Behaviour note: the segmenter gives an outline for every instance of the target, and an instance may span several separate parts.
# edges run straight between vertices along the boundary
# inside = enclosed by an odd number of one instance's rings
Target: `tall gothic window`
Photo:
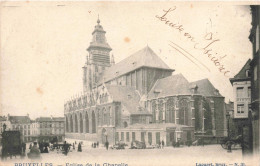
[[[171,123],[175,123],[175,114],[174,103],[174,99],[173,98],[169,98],[167,101],[166,105],[167,111],[167,115],[166,122]]]
[[[160,124],[163,120],[163,102],[161,99],[159,102],[158,108],[159,114],[159,118],[158,119]]]
[[[152,111],[153,119],[153,123],[156,122],[156,102],[154,101],[152,101]]]
[[[186,99],[184,99],[180,101],[179,116],[179,124],[188,125],[188,103]]]

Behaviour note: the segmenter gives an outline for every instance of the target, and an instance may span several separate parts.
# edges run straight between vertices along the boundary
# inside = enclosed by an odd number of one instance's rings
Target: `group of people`
[[[164,148],[165,143],[163,139],[162,141],[159,141],[159,148]]]
[[[99,142],[98,141],[93,143],[92,144],[92,148],[98,148],[99,146]]]
[[[37,142],[34,142],[32,147],[32,144],[30,144],[29,150],[30,148],[30,152],[27,154],[28,158],[32,159],[36,159],[41,158],[40,153],[40,151],[38,147],[37,146]]]

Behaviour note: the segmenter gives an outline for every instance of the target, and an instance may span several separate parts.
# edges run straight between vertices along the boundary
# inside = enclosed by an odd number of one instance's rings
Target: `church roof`
[[[233,76],[235,77],[230,79],[231,83],[237,80],[241,80],[247,79],[251,78],[246,75],[246,71],[250,69],[250,65],[251,59],[248,59],[248,60],[242,68],[235,76]]]
[[[27,116],[9,116],[9,120],[12,124],[15,123],[23,124],[26,123],[30,123],[31,121],[29,117]]]
[[[106,84],[107,89],[109,93],[113,99],[114,102],[121,102],[122,105],[126,107],[130,114],[150,114],[145,108],[141,107],[139,103],[140,99],[140,95],[139,95],[138,91],[136,91],[134,87],[122,86]]]
[[[154,86],[148,94],[148,99],[158,98],[167,96],[176,95],[187,95],[191,94],[190,90],[189,89],[189,83],[185,77],[181,74],[177,74],[161,79],[157,80],[157,81]]]
[[[205,96],[210,96],[223,97],[218,92],[218,91],[211,83],[208,79],[204,79],[192,82],[188,82],[186,78],[181,74],[177,74],[161,79],[157,80],[157,81],[154,86],[148,94],[148,100],[162,97],[178,95],[188,95],[197,94]],[[194,93],[192,89],[196,89]]]
[[[53,120],[50,118],[52,117],[40,117],[36,119],[36,122],[47,122],[48,120],[48,122]]]
[[[196,81],[190,83],[190,85],[197,85],[198,89],[197,90],[197,94],[199,94],[205,96],[212,96],[221,97],[223,96],[219,93],[218,92],[218,91],[212,84],[208,79],[204,79]]]
[[[162,61],[153,51],[150,47],[146,47],[133,54],[125,59],[105,70],[99,80],[99,84],[101,84],[103,80],[106,82],[115,78],[121,75],[123,75],[127,73],[142,67],[146,67],[157,68],[161,69],[174,71],[174,70],[169,68],[169,66]]]

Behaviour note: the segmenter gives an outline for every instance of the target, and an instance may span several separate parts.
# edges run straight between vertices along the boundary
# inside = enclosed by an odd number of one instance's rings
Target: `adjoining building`
[[[99,18],[92,34],[93,38],[87,50],[89,54],[83,69],[83,92],[70,100],[65,102],[64,109],[66,128],[65,138],[104,142],[108,140],[110,144],[114,144],[118,141],[122,140],[127,143],[129,143],[135,140],[146,142],[148,144],[156,144],[159,140],[163,140],[168,146],[174,141],[180,140],[184,142],[187,140],[195,140],[195,135],[206,135],[214,137],[221,137],[227,134],[226,127],[225,107],[224,98],[214,86],[206,79],[193,82],[188,82],[182,74],[172,75],[174,69],[169,68],[154,52],[150,47],[146,47],[128,57],[115,65],[113,54],[110,56],[111,48],[107,42],[103,28],[100,24]]]
[[[57,139],[57,141],[63,141],[65,136],[65,125],[64,118],[62,117],[39,117],[31,124],[32,128],[32,133],[33,141],[46,141],[48,142],[54,140],[52,139]]]
[[[24,142],[28,142],[32,140],[31,127],[31,119],[29,118],[29,114],[26,115],[28,116],[10,116],[8,113],[7,117],[7,121],[11,122],[10,123],[10,128],[8,127],[7,126],[7,130],[16,130],[20,131],[21,135],[22,138],[20,139]]]
[[[260,121],[259,123],[260,115],[259,111],[260,109],[260,103],[259,105],[260,99],[259,100],[260,90],[260,61],[259,59],[260,55],[260,42],[259,44],[260,38],[260,10],[260,6],[258,5],[253,5],[249,7],[251,7],[252,19],[252,27],[249,38],[252,43],[253,47],[252,48],[252,54],[253,52],[252,60],[250,64],[251,78],[251,106],[252,112],[249,112],[249,117],[252,124],[253,150],[253,154],[257,157],[259,157],[260,151]]]
[[[252,145],[253,147],[252,140],[252,124],[249,118],[249,114],[251,111],[251,81],[250,64],[251,60],[249,59],[238,73],[234,76],[235,77],[230,79],[230,81],[233,87],[234,105],[234,112],[233,121],[237,127],[237,134],[242,136],[243,142],[243,154],[251,154],[252,152]]]

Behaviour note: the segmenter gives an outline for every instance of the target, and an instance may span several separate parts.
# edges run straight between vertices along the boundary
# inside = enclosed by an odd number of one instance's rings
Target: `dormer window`
[[[250,70],[248,68],[246,71],[246,77],[251,77]]]

